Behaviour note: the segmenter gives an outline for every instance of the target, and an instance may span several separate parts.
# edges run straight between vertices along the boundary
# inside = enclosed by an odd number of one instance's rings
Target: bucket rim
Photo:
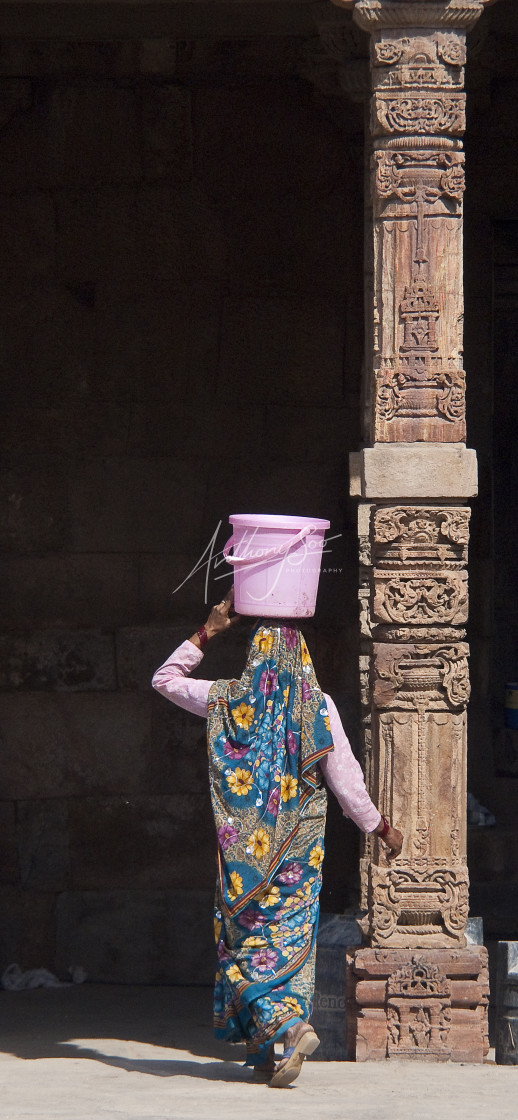
[[[280,529],[300,529],[312,524],[317,530],[330,528],[330,521],[326,519],[305,516],[285,515],[275,515],[246,513],[229,515],[229,522],[234,526]]]

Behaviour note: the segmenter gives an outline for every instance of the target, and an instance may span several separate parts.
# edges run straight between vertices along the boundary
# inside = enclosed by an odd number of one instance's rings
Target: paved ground
[[[274,1117],[367,1120],[518,1120],[518,1067],[501,1067],[489,1062],[481,1066],[393,1062],[364,1064],[307,1062],[296,1085],[285,1091],[249,1084],[249,1072],[240,1064],[243,1056],[240,1049],[215,1042],[211,1037],[210,1016],[211,993],[205,989],[117,987],[88,984],[64,989],[14,993],[0,992],[0,1120],[102,1120],[107,1117],[122,1120],[265,1120]]]

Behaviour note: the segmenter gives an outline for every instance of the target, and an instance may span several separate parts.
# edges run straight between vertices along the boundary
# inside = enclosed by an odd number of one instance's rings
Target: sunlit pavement
[[[207,989],[97,985],[88,984],[66,988],[15,993],[0,992],[0,1113],[2,1120],[92,1120],[106,1117],[157,1120],[192,1118],[199,1120],[260,1120],[270,1116],[345,1118],[367,1120],[518,1120],[518,1067],[501,1067],[490,1061],[481,1066],[430,1063],[386,1062],[364,1064],[315,1062],[306,1063],[297,1082],[289,1090],[271,1090],[267,1086],[251,1084],[242,1049],[213,1041],[211,1033],[211,993]]]

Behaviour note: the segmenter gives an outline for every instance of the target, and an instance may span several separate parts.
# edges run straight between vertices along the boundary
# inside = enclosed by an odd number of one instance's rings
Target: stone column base
[[[389,1058],[428,1061],[482,1062],[489,1049],[487,1014],[489,993],[487,951],[482,945],[463,949],[362,949],[349,951],[347,957],[347,1051],[349,1060],[365,1061]]]

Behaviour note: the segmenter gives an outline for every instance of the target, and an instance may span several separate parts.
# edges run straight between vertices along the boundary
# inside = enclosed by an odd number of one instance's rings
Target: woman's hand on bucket
[[[209,640],[218,634],[223,632],[228,629],[239,620],[240,616],[235,614],[230,617],[230,612],[233,602],[233,587],[231,587],[222,601],[214,606],[213,606],[206,622],[189,640],[198,648],[203,649]]]
[[[240,616],[235,614],[230,617],[229,612],[233,608],[234,590],[232,585],[224,599],[219,603],[211,608],[205,627],[209,638],[230,628],[235,622],[239,621]]]

